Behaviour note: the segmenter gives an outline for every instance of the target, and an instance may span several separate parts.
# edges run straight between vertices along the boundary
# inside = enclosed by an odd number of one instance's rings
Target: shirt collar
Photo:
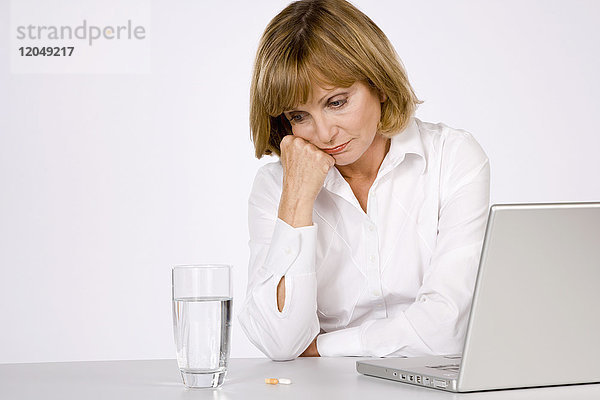
[[[407,154],[414,154],[418,156],[422,159],[420,173],[423,174],[426,169],[426,159],[423,145],[417,123],[418,119],[415,117],[411,117],[407,126],[405,129],[391,138],[390,148],[383,161],[378,173],[378,177],[385,174],[403,162]],[[331,168],[326,177],[323,186],[331,191],[335,186],[343,183],[344,179],[337,168]]]
[[[418,156],[422,159],[422,163],[420,173],[423,174],[426,169],[426,160],[425,153],[419,129],[417,122],[417,118],[412,117],[404,130],[391,138],[391,143],[390,148],[380,168],[380,173],[397,166],[404,160],[407,154],[413,154]]]

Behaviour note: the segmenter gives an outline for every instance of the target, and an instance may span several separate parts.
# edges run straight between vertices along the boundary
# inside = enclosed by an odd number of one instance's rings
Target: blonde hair
[[[302,0],[291,3],[270,21],[263,34],[257,50],[250,90],[250,129],[257,159],[274,153],[280,157],[280,142],[285,135],[292,133],[290,124],[282,112],[306,103],[310,96],[312,82],[333,87],[349,87],[357,81],[363,81],[386,95],[386,100],[382,104],[379,132],[386,137],[391,137],[400,132],[406,127],[418,104],[423,103],[415,95],[401,61],[388,39],[372,20],[351,4],[343,0]]]

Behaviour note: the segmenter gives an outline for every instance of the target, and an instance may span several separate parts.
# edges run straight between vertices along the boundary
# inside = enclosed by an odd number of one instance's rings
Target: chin
[[[342,166],[350,165],[351,164],[355,162],[358,158],[353,157],[352,154],[345,153],[341,153],[341,154],[333,156],[335,160],[335,165]]]

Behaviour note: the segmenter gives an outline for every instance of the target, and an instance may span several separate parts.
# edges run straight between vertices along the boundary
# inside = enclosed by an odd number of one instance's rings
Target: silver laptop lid
[[[458,391],[466,391],[593,382],[600,382],[600,203],[495,205],[491,208],[472,307],[458,382]]]

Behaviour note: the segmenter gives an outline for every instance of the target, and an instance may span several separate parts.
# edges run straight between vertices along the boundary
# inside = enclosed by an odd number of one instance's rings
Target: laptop
[[[450,355],[401,358],[391,358],[357,361],[356,368],[361,374],[453,392],[465,392],[600,382],[600,203],[563,203],[559,204],[517,204],[493,205],[490,210],[462,355]]]

